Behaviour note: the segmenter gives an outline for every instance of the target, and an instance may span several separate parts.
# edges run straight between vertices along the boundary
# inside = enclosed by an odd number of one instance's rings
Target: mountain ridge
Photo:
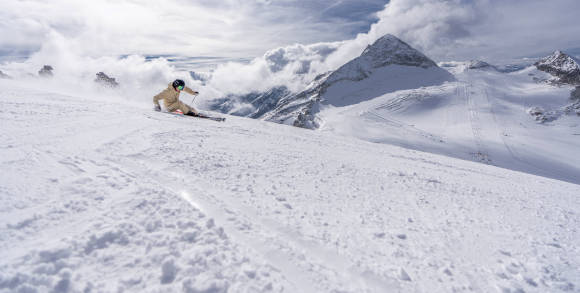
[[[549,73],[557,78],[557,82],[575,85],[580,85],[580,61],[570,55],[558,50],[552,54],[541,59],[533,65],[540,70]]]
[[[346,106],[376,97],[385,93],[400,90],[432,85],[454,80],[453,76],[445,70],[440,68],[436,63],[420,52],[391,34],[387,34],[370,45],[357,57],[312,83],[306,90],[282,100],[274,110],[266,115],[266,120],[279,123],[288,124],[299,127],[313,129],[319,128],[322,122],[316,115],[321,107],[330,105],[339,107]],[[349,87],[346,91],[342,87]]]

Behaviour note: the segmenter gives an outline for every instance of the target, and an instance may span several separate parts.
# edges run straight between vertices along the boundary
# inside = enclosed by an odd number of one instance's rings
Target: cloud
[[[580,28],[577,24],[577,11],[580,11],[580,1],[574,0],[513,0],[509,1],[497,0],[393,0],[377,16],[381,19],[372,26],[368,33],[360,35],[346,46],[342,52],[351,56],[357,51],[386,33],[394,34],[435,59],[440,60],[458,60],[478,58],[496,61],[536,54],[557,49],[562,49],[580,45]]]
[[[79,44],[87,55],[154,54],[177,54],[191,56],[214,56],[241,57],[258,56],[268,49],[295,43],[312,43],[350,38],[371,24],[373,10],[380,9],[379,0],[368,0],[364,1],[348,0],[340,1],[332,5],[323,0],[308,1],[304,0],[227,0],[223,1],[195,0],[171,0],[161,1],[139,0],[104,0],[100,1],[78,0],[0,0],[0,40],[3,52],[24,52],[37,51],[48,38],[49,33],[54,31]],[[352,7],[354,15],[340,9],[340,7]],[[335,10],[336,13],[324,14]]]
[[[247,65],[231,64],[216,71],[216,87],[205,87],[203,94],[215,96],[223,92],[265,88],[266,85],[287,84],[291,87],[303,84],[301,79],[290,77],[296,73],[308,74],[311,64],[320,62],[335,49],[335,45],[295,45],[299,43],[309,44],[351,38],[361,30],[366,30],[374,20],[373,11],[382,7],[382,0],[346,0],[330,3],[325,0],[223,0],[173,0],[161,1],[139,0],[8,0],[0,2],[0,55],[26,55],[29,60],[14,62],[9,58],[0,56],[1,70],[21,79],[30,79],[44,63],[55,67],[55,78],[51,83],[60,83],[60,87],[92,87],[95,72],[103,71],[119,80],[122,90],[129,88],[143,93],[164,87],[168,81],[178,78],[185,79],[188,84],[200,88],[201,84],[162,58],[151,62],[140,56],[149,55],[224,56],[235,60],[260,55],[268,48],[289,47],[272,51],[271,56],[258,58]],[[44,81],[35,81],[35,85],[41,85]]]
[[[201,82],[192,79],[188,72],[178,71],[167,59],[161,58],[148,61],[145,57],[136,55],[122,56],[89,56],[79,53],[79,48],[77,43],[56,32],[49,32],[47,39],[38,52],[34,53],[26,60],[22,62],[10,62],[2,65],[2,71],[14,78],[12,82],[28,87],[58,92],[76,97],[93,97],[97,99],[115,99],[119,101],[139,104],[150,107],[153,95],[165,88],[169,82],[177,78],[185,80],[190,87],[201,88]],[[107,90],[94,82],[97,72],[104,72],[109,76],[115,78],[121,86],[114,90]],[[54,78],[40,78],[37,71],[45,65],[51,65],[54,69]]]
[[[580,47],[580,28],[577,24],[577,11],[580,11],[580,0],[513,0],[509,1],[497,0],[392,0],[377,15],[378,21],[371,26],[368,32],[358,34],[355,38],[341,42],[321,43],[314,45],[295,45],[274,49],[246,65],[234,65],[230,64],[219,67],[210,85],[229,93],[233,92],[244,93],[254,90],[260,91],[275,85],[287,85],[293,90],[302,89],[317,75],[337,68],[361,54],[364,48],[387,33],[395,35],[437,61],[481,59],[493,62],[505,62],[520,57],[546,53],[553,50]],[[241,77],[236,79],[227,75]],[[323,48],[320,52],[315,47]]]
[[[343,43],[339,42],[333,43],[320,43],[308,45],[295,44],[291,46],[276,48],[265,53],[262,57],[256,58],[248,64],[244,64],[232,62],[220,66],[212,73],[212,77],[209,83],[211,87],[219,90],[222,94],[241,93],[246,93],[254,91],[263,91],[278,86],[285,86],[294,91],[300,90],[320,72],[319,67],[325,62],[327,57],[337,50],[337,48]]]

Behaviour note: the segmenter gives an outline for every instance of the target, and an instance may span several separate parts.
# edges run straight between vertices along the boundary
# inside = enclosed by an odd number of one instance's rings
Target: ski
[[[223,117],[215,117],[203,115],[186,115],[182,112],[178,110],[179,111],[171,112],[164,112],[162,113],[170,114],[175,116],[188,117],[206,119],[211,120],[219,122],[223,122],[227,119]]]
[[[205,119],[207,119],[220,122],[223,122],[227,119],[222,117],[217,117],[201,116],[191,116],[193,117]]]

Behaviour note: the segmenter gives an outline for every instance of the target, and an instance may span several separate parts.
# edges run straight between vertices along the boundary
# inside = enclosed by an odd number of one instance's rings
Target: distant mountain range
[[[255,92],[243,95],[229,95],[214,101],[210,106],[211,110],[305,128],[316,129],[320,127],[322,122],[318,114],[321,108],[330,107],[343,107],[360,103],[391,92],[437,85],[456,80],[453,74],[437,65],[434,61],[393,35],[387,34],[366,48],[359,56],[337,69],[318,76],[303,90],[295,93],[284,86],[275,87],[263,92]],[[560,51],[556,51],[551,55],[543,58],[534,64],[537,69],[550,74],[549,82],[563,84],[580,85],[580,67],[577,59]],[[522,70],[526,67],[509,65],[498,67],[480,60],[473,60],[461,65],[466,70],[491,70],[506,73]],[[444,62],[445,67],[454,67]]]
[[[568,155],[569,150],[578,148],[578,136],[580,132],[580,67],[576,58],[559,51],[526,66],[493,65],[481,60],[462,62],[444,62],[439,65],[422,53],[392,35],[385,35],[369,46],[357,57],[335,70],[319,75],[303,91],[293,92],[281,85],[264,92],[257,92],[240,96],[230,95],[219,100],[212,106],[212,110],[300,127],[335,133],[374,142],[383,143],[465,159],[573,182],[577,182],[573,175],[579,173],[580,159]]]

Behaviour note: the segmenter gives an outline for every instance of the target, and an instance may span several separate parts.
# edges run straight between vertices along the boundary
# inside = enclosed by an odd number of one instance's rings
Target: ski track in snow
[[[233,117],[222,123],[151,113],[132,106],[27,90],[9,91],[0,91],[0,138],[0,277],[0,292],[226,292],[575,292],[580,286],[579,186],[481,164],[285,126]]]
[[[396,120],[392,118],[387,118],[383,115],[380,115],[372,111],[368,111],[367,113],[372,115],[384,121],[388,124],[402,129],[410,133],[415,134],[432,141],[441,143],[444,142],[442,138],[438,137],[437,136],[412,126]]]
[[[469,121],[471,126],[476,150],[473,154],[475,160],[487,164],[492,164],[492,160],[485,144],[483,136],[484,136],[484,132],[483,125],[479,117],[481,114],[478,110],[481,106],[481,93],[477,93],[473,91],[474,89],[473,84],[469,83],[469,84],[464,85],[462,90],[460,91],[465,98],[466,104],[468,111],[469,116]]]

